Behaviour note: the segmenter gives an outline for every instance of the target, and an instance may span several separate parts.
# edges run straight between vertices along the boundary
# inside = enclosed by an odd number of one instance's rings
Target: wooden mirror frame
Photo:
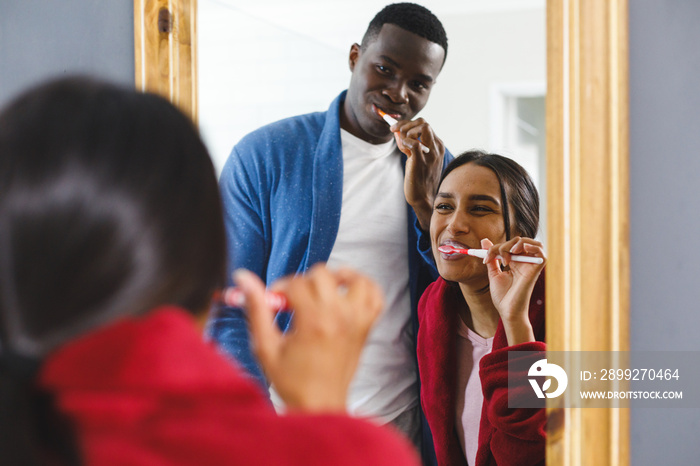
[[[196,40],[197,0],[134,0],[135,83],[137,89],[162,94],[193,119],[196,125],[198,121],[198,100]]]
[[[548,351],[629,351],[629,256],[628,27],[627,0],[547,0],[547,89],[546,127],[548,226],[548,255],[546,301]],[[558,409],[553,402],[548,405],[547,463],[553,465],[629,465],[629,409]]]
[[[547,0],[547,68],[546,127],[548,223],[547,234],[549,244],[546,295],[548,349],[552,351],[629,351],[629,298],[628,63],[627,0]],[[197,122],[196,0],[134,0],[136,83],[137,89],[154,91],[166,96]],[[629,465],[629,411],[625,409],[586,409],[560,408],[550,400],[548,415],[547,465]]]

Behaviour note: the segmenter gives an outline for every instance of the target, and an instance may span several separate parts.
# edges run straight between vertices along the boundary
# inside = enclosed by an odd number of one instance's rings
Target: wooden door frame
[[[548,349],[554,351],[629,351],[629,284],[628,75],[628,0],[547,0],[547,101],[546,114],[547,136],[547,219],[548,255],[546,303]],[[167,97],[197,122],[197,115],[196,0],[134,0],[136,83],[138,89],[157,92]],[[629,465],[629,412],[625,409],[582,409],[562,408],[550,400],[548,418],[547,465]]]

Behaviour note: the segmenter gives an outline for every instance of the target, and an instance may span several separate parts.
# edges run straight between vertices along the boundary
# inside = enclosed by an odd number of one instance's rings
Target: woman
[[[242,271],[235,278],[247,297],[250,326],[261,362],[290,408],[289,416],[278,417],[254,384],[203,340],[193,315],[209,309],[213,294],[225,283],[225,236],[215,172],[205,147],[188,119],[162,98],[83,79],[69,79],[47,84],[21,96],[0,115],[0,448],[3,464],[383,464],[390,461],[416,465],[409,444],[387,430],[344,416],[344,400],[367,332],[382,307],[382,297],[374,284],[350,270],[333,272],[317,266],[306,277],[290,278],[277,286],[297,313],[294,333],[284,337],[276,330],[260,279]]]
[[[438,465],[519,465],[544,464],[544,411],[536,409],[508,409],[508,351],[532,351],[523,357],[535,361],[544,356],[544,285],[540,275],[544,265],[543,245],[533,239],[538,231],[539,203],[537,191],[525,170],[512,160],[498,155],[473,151],[462,154],[448,165],[439,184],[430,225],[431,246],[440,278],[426,290],[419,304],[418,358],[421,381],[421,402],[432,433]],[[444,246],[488,249],[488,256],[483,260],[468,255],[443,253],[437,249]],[[542,265],[510,261],[512,254],[543,257]]]

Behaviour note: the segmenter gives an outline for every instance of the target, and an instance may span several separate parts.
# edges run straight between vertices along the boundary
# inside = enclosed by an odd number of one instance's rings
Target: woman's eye
[[[448,204],[442,203],[438,203],[434,208],[435,210],[440,211],[447,211],[452,209],[452,206]]]
[[[471,207],[472,212],[479,214],[484,214],[493,212],[493,209],[489,207],[480,205],[479,205]]]

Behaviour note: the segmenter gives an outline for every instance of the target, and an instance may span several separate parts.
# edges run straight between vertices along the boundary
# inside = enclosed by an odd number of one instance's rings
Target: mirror
[[[546,0],[546,50],[547,72],[546,124],[547,232],[548,254],[546,303],[548,349],[555,351],[624,351],[629,349],[628,130],[628,19],[627,0]],[[137,88],[162,93],[197,121],[198,114],[197,30],[208,26],[197,25],[197,0],[134,0],[135,74]],[[548,430],[547,463],[551,465],[578,464],[629,464],[629,412],[621,409],[570,409],[550,403],[548,407]],[[477,48],[496,42],[501,38],[490,36],[478,42]],[[357,7],[369,2],[359,1],[343,12],[344,18]],[[450,64],[456,61],[449,55],[444,74],[446,80]],[[366,23],[378,7],[374,5],[362,24]],[[531,3],[505,0],[501,3]],[[431,109],[437,99],[435,94],[431,99]],[[339,86],[347,86],[347,77]],[[434,7],[435,14],[444,15]]]

